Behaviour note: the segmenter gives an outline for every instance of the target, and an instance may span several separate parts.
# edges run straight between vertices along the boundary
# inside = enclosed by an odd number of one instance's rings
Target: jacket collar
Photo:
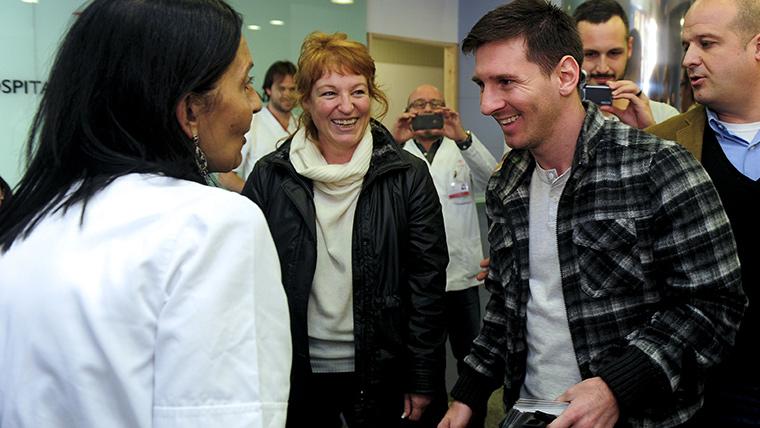
[[[593,157],[600,140],[599,135],[605,126],[606,120],[600,110],[592,103],[583,101],[586,114],[583,125],[576,144],[572,166],[573,171],[580,169],[588,165]],[[510,194],[528,178],[535,167],[535,160],[528,150],[512,150],[504,161],[499,173],[504,175],[506,170],[510,171],[506,177],[505,194]]]
[[[403,157],[401,153],[403,149],[395,141],[390,132],[384,125],[375,119],[371,119],[370,123],[373,142],[373,149],[369,169],[365,177],[363,187],[365,187],[378,176],[392,170],[407,168],[411,166],[411,162]],[[272,162],[274,164],[287,169],[293,174],[298,176],[290,161],[290,148],[292,140],[292,135],[273,153]],[[302,177],[302,180],[309,181]]]
[[[602,113],[595,104],[585,101],[584,106],[586,110],[586,115],[576,146],[572,167],[574,169],[587,165],[593,157],[601,138],[597,138],[602,131],[607,121]]]
[[[645,131],[665,139],[676,141],[690,152],[697,160],[701,160],[701,156],[704,132],[707,125],[706,118],[706,111],[703,105],[697,104],[685,112],[670,118],[658,124],[648,127]]]
[[[676,133],[676,139],[681,144],[699,161],[701,161],[701,156],[704,132],[707,125],[706,120],[706,114],[705,107],[700,104],[683,114],[682,119],[683,121]]]

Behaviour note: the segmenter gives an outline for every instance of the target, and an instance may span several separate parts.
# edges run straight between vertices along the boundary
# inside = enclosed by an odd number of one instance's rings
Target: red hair
[[[366,46],[358,42],[348,39],[345,33],[338,32],[331,34],[327,34],[320,32],[313,32],[306,37],[302,45],[295,80],[299,101],[303,107],[303,100],[308,100],[312,89],[317,80],[332,72],[344,75],[360,75],[365,77],[368,85],[369,96],[380,104],[380,110],[378,116],[383,117],[388,111],[388,102],[386,97],[375,81],[376,70],[374,61],[370,55]],[[318,131],[308,110],[304,109],[300,119],[306,130],[307,137],[318,140]]]

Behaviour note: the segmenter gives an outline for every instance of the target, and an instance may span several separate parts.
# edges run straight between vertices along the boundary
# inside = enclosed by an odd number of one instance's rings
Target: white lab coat
[[[266,107],[253,116],[249,132],[245,135],[246,143],[241,150],[242,160],[240,165],[233,171],[245,181],[252,171],[255,164],[260,158],[273,151],[288,137],[297,130],[297,118],[292,113],[288,126],[288,131],[284,130],[280,124],[268,108]]]
[[[431,165],[412,139],[405,142],[403,148],[418,157],[426,161],[435,185],[442,207],[450,261],[447,270],[447,282],[446,291],[462,290],[479,284],[475,277],[480,270],[479,263],[483,257],[478,217],[474,195],[483,193],[497,162],[485,146],[472,134],[473,143],[467,150],[461,151],[454,141],[444,137]]]
[[[287,302],[281,282],[278,256],[266,222],[259,208],[240,195],[187,181],[147,174],[131,174],[116,180],[89,200],[81,225],[82,203],[45,217],[26,239],[16,241],[9,251],[0,255],[0,426],[53,427],[285,427],[292,350]]]

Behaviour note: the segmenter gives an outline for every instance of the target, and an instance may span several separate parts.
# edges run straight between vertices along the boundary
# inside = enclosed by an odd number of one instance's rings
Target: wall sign
[[[8,78],[0,78],[0,94],[11,94],[34,95],[40,95],[44,90],[47,83],[39,80],[14,79]]]

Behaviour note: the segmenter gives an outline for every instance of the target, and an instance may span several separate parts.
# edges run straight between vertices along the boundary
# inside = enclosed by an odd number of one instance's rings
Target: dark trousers
[[[453,354],[457,362],[457,372],[461,373],[465,364],[464,359],[470,352],[472,343],[479,333],[482,321],[479,294],[479,287],[470,287],[463,290],[446,292],[446,317],[448,337]],[[483,428],[487,411],[487,403],[481,407],[473,410],[473,416],[468,426],[472,428]]]
[[[460,374],[464,366],[464,358],[470,353],[472,342],[480,332],[481,320],[481,312],[479,296],[479,287],[470,287],[463,290],[445,292],[446,309],[446,326],[449,340],[453,355],[457,361],[457,370]]]
[[[445,399],[441,407],[441,401],[435,400],[428,407],[423,414],[422,420],[415,422],[400,419],[403,412],[403,395],[391,392],[384,395],[382,401],[378,403],[380,416],[371,421],[362,423],[358,421],[357,412],[362,399],[357,375],[353,373],[315,373],[310,375],[308,380],[307,395],[309,399],[302,403],[289,403],[289,419],[287,423],[288,428],[307,428],[311,427],[326,428],[341,428],[345,425],[351,428],[432,428],[437,426],[446,409]]]

